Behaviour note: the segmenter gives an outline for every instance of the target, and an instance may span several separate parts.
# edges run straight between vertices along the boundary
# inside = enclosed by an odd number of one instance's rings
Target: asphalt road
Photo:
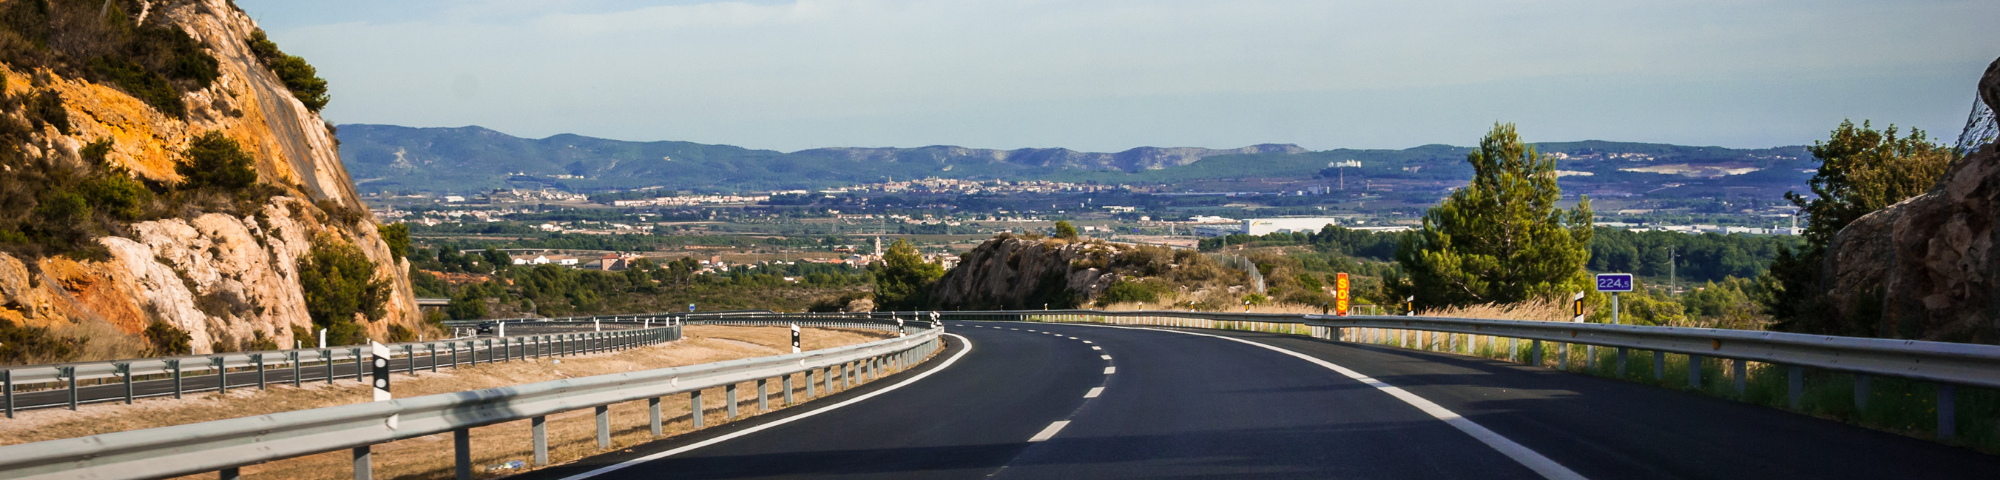
[[[541,355],[561,355],[564,351],[579,352],[586,348],[615,348],[619,339],[593,340],[587,345],[579,341],[564,343],[551,342],[537,346],[521,346],[485,348],[482,339],[476,351],[465,348],[464,342],[471,339],[458,339],[459,350],[454,354],[447,342],[439,342],[435,357],[421,349],[416,350],[413,357],[396,357],[391,359],[392,382],[413,367],[420,373],[436,369],[447,369],[476,362],[484,363],[504,360],[493,358],[503,351],[515,358],[535,356],[538,350]],[[14,393],[14,409],[21,410],[67,407],[71,392],[65,388]],[[209,363],[183,363],[184,374],[180,387],[184,393],[216,390],[223,379],[208,369]],[[124,384],[114,379],[108,384],[79,386],[76,390],[78,404],[124,401],[126,389]],[[133,381],[133,398],[172,396],[175,390],[174,379],[165,378]],[[267,369],[262,375],[264,383],[271,385],[291,383],[294,376],[290,365],[283,363],[285,358],[267,356]],[[509,327],[511,336],[545,335],[561,333],[581,333],[591,331],[589,325],[567,327],[549,326],[516,329]],[[260,374],[253,369],[229,371],[227,384],[229,389],[258,388]],[[329,365],[313,362],[302,365],[298,375],[302,382],[327,382]],[[334,379],[355,379],[357,366],[352,359],[342,359],[330,367]],[[337,352],[345,352],[349,347],[332,347]],[[490,339],[496,337],[484,336],[475,338]],[[608,325],[606,331],[615,330]]]
[[[1652,387],[1456,355],[1334,343],[1292,336],[1198,330],[1175,331],[1005,322],[951,322],[950,348],[920,368],[802,406],[525,475],[529,478],[672,479],[801,478],[1641,478],[1989,478],[2000,469],[2000,458],[1768,408]]]

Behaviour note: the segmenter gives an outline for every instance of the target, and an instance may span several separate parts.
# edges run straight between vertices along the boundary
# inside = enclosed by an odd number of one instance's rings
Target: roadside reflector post
[[[790,324],[792,354],[793,353],[801,353],[801,328],[796,324]]]

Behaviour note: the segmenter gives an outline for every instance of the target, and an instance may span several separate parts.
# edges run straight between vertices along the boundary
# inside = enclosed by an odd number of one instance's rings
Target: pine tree
[[[1592,215],[1587,197],[1568,212],[1556,206],[1561,197],[1553,158],[1540,156],[1533,147],[1521,142],[1512,124],[1497,124],[1468,157],[1476,172],[1471,182],[1425,213],[1422,228],[1404,235],[1395,257],[1410,275],[1405,289],[1423,305],[1434,306],[1518,302],[1535,298],[1550,298],[1585,289],[1590,283],[1584,267],[1589,257],[1588,243],[1592,234]]]

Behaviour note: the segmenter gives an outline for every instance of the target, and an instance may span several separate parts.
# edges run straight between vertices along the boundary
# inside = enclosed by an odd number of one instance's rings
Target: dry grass
[[[0,445],[24,443],[349,404],[373,400],[371,389],[350,379],[332,383],[307,383],[305,387],[275,386],[270,390],[236,389],[225,395],[202,393],[183,399],[144,399],[133,405],[113,404],[86,405],[79,411],[52,409],[22,412],[19,418],[0,423]],[[683,341],[609,354],[479,365],[409,377],[398,376],[395,391],[402,397],[481,389],[560,379],[789,353],[788,327],[688,326]],[[374,446],[375,473],[380,478],[447,478],[452,475],[450,435],[434,435]],[[519,471],[483,472],[483,467],[513,460],[532,461],[526,420],[473,429],[476,470],[486,479]],[[593,412],[586,410],[549,416],[550,455],[553,462],[562,463],[597,453]],[[351,478],[349,454],[345,450],[244,467],[243,474],[269,478]],[[651,440],[643,401],[611,406],[614,448],[622,448]],[[802,347],[809,350],[843,346],[886,338],[888,333],[864,330],[806,328],[802,336]],[[687,396],[661,404],[668,435],[690,431]],[[707,426],[727,421],[723,388],[705,391],[704,407]],[[739,385],[739,410],[745,415],[756,414],[755,382]],[[772,408],[781,407],[780,381],[770,382]],[[795,396],[804,400],[804,381],[795,376]],[[188,478],[209,478],[211,473]]]

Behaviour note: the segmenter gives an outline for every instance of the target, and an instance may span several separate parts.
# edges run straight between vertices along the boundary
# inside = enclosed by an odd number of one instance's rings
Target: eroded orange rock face
[[[39,79],[6,82],[9,95],[45,88],[59,92],[72,127],[67,136],[51,126],[33,135],[22,151],[52,160],[78,161],[81,147],[104,138],[114,142],[107,160],[148,181],[175,183],[182,179],[175,169],[190,141],[205,132],[221,131],[256,159],[260,182],[281,187],[290,193],[273,198],[255,215],[240,217],[215,213],[135,223],[127,232],[95,240],[111,252],[107,260],[23,259],[0,253],[0,320],[58,330],[88,322],[103,322],[126,334],[137,334],[157,320],[190,332],[195,353],[208,353],[217,341],[251,339],[259,334],[287,345],[295,330],[312,329],[298,282],[297,264],[316,236],[331,235],[356,245],[377,265],[376,278],[390,281],[394,291],[385,309],[391,318],[365,323],[372,337],[385,339],[390,323],[415,329],[421,320],[408,280],[407,264],[394,259],[369,218],[349,226],[330,219],[314,205],[323,200],[363,211],[323,119],[292,97],[277,77],[256,60],[244,41],[257,25],[225,0],[202,0],[153,6],[145,22],[164,22],[188,32],[218,60],[220,76],[210,87],[183,95],[189,111],[185,119],[167,115],[112,86],[0,64],[10,79]]]

